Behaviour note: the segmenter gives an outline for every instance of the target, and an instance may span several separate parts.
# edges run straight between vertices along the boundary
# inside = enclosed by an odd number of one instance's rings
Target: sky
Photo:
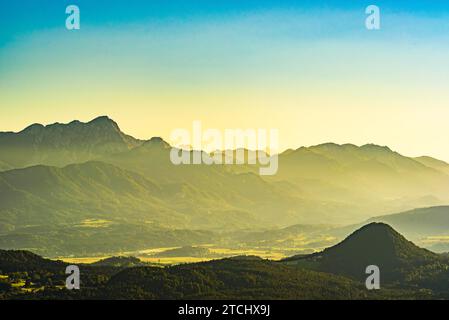
[[[169,140],[171,131],[178,128],[191,128],[193,120],[200,120],[204,128],[230,129],[237,128],[279,128],[280,150],[328,142],[385,145],[407,156],[430,155],[449,162],[449,149],[446,142],[449,130],[449,1],[317,1],[188,0],[138,1],[132,0],[12,1],[0,0],[0,131],[19,131],[32,123],[70,122],[75,119],[87,121],[101,115],[107,115],[116,121],[124,132],[144,140],[157,135]],[[381,30],[365,29],[365,8],[373,3],[381,9]],[[79,6],[81,14],[81,29],[69,31],[65,28],[66,6],[72,4]]]

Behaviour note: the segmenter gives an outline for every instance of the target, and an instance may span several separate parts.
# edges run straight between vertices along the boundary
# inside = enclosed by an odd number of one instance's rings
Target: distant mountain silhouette
[[[63,166],[72,163],[88,161],[97,158],[102,155],[116,153],[131,149],[142,144],[143,142],[125,134],[121,131],[117,123],[106,116],[103,116],[86,123],[78,121],[73,121],[67,124],[63,124],[57,123],[45,126],[38,124],[34,124],[17,133],[9,132],[0,133],[0,161],[12,168],[17,168],[40,164]]]
[[[419,208],[395,214],[380,216],[369,219],[368,222],[382,222],[387,223],[409,238],[418,241],[428,241],[425,246],[433,251],[441,252],[449,250],[449,221],[449,206],[437,206],[435,207]],[[443,241],[438,241],[439,238]]]
[[[146,263],[135,257],[127,256],[113,256],[115,257],[111,257],[100,260],[91,264],[91,266],[113,267],[120,268],[127,268],[145,266],[146,266],[150,265]]]
[[[170,249],[160,252],[156,253],[151,256],[155,257],[211,257],[215,256],[210,252],[209,248],[201,247],[185,246],[180,248]]]
[[[368,220],[370,222],[381,222],[388,223],[402,233],[405,233],[411,236],[426,236],[449,235],[449,206],[438,206],[436,207],[420,208],[400,213],[375,217]]]
[[[449,165],[447,162],[436,159],[427,156],[424,156],[420,157],[414,158],[414,160],[419,162],[426,166],[447,173],[445,174],[449,174]]]
[[[359,147],[351,144],[340,145],[332,143],[327,143],[319,145],[284,151],[279,158],[279,170],[276,176],[270,178],[277,181],[287,181],[292,184],[293,188],[299,189],[308,200],[315,197],[328,204],[329,211],[333,211],[336,206],[340,206],[337,214],[340,220],[333,220],[331,214],[326,216],[324,220],[333,223],[342,223],[347,224],[366,219],[366,215],[375,216],[382,212],[387,213],[404,211],[419,207],[443,205],[449,203],[449,176],[446,171],[405,156],[393,151],[388,147],[371,144],[365,145]],[[299,223],[322,223],[322,221],[302,221]],[[440,162],[434,158],[434,162]]]
[[[425,207],[392,214],[377,216],[368,219],[361,223],[335,228],[329,234],[339,238],[367,224],[374,222],[386,223],[406,237],[421,246],[436,252],[440,252],[449,251],[449,206],[437,206],[433,207]]]
[[[54,270],[58,270],[58,272],[64,271],[64,263],[47,259],[45,259],[40,256],[35,254],[28,251],[18,250],[17,251],[11,250],[0,250],[0,270],[5,273],[20,272],[28,272],[39,271],[43,269]]]

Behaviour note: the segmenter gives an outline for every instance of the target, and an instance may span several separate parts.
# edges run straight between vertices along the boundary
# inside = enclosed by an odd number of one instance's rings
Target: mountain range
[[[105,116],[101,116],[87,123],[83,123],[79,121],[73,121],[67,124],[63,124],[57,123],[45,126],[38,124],[33,124],[18,133],[10,132],[6,132],[0,133],[0,147],[1,153],[0,160],[3,165],[12,168],[21,168],[35,165],[64,166],[68,164],[83,162],[97,158],[102,155],[116,153],[131,149],[142,144],[143,142],[125,134],[119,129],[117,123]]]
[[[9,132],[0,133],[0,248],[30,249],[46,255],[66,254],[71,251],[80,253],[81,244],[95,252],[134,249],[138,246],[153,247],[165,244],[179,246],[206,243],[211,234],[248,230],[263,230],[299,225],[321,224],[342,225],[357,223],[371,217],[405,211],[420,207],[444,205],[449,202],[449,164],[429,157],[412,158],[406,157],[386,147],[370,144],[359,147],[351,144],[339,145],[331,143],[285,151],[279,155],[279,172],[274,176],[258,176],[258,165],[173,165],[169,158],[171,146],[160,137],[143,140],[136,139],[122,132],[116,122],[104,116],[85,123],[76,120],[66,124],[32,125],[17,133]],[[138,242],[128,241],[137,234],[145,234]],[[112,239],[109,245],[99,245],[108,238]],[[197,242],[184,242],[189,236]]]

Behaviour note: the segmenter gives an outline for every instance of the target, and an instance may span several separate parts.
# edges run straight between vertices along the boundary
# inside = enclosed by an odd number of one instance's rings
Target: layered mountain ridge
[[[29,236],[30,228],[53,229],[84,225],[86,221],[107,221],[96,225],[106,235],[112,226],[137,225],[151,225],[170,229],[211,230],[237,230],[251,228],[269,228],[322,223],[342,225],[360,222],[374,216],[410,210],[419,207],[437,206],[449,203],[449,165],[442,161],[427,157],[415,158],[406,157],[386,147],[369,144],[360,147],[350,144],[339,145],[331,143],[285,151],[279,155],[279,170],[275,176],[258,176],[259,165],[173,165],[170,160],[171,146],[161,138],[155,137],[145,141],[136,139],[122,132],[117,124],[108,117],[103,116],[86,123],[75,121],[66,124],[32,125],[17,133],[0,133],[0,247],[23,248],[23,239]],[[63,232],[58,229],[56,234],[42,232],[46,243]]]
[[[123,133],[115,122],[106,116],[101,116],[89,122],[85,123],[76,120],[66,124],[55,123],[50,125],[44,126],[40,124],[34,124],[17,133],[9,132],[0,133],[0,161],[12,168],[20,168],[40,164],[59,166],[64,166],[68,164],[92,160],[106,154],[111,154],[124,151],[129,150],[142,144],[144,142]]]

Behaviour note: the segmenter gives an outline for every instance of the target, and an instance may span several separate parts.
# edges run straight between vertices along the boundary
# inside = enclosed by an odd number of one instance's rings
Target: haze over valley
[[[34,124],[17,133],[9,132],[0,133],[0,249],[25,249],[50,257],[100,257],[128,252],[146,256],[145,250],[179,248],[187,246],[210,248],[210,255],[203,254],[203,258],[250,252],[269,257],[280,258],[303,252],[314,252],[336,243],[365,222],[376,221],[387,222],[421,245],[439,252],[448,251],[449,243],[449,209],[443,205],[449,204],[449,164],[429,157],[409,158],[386,147],[372,144],[357,146],[350,144],[339,145],[330,143],[287,150],[279,154],[279,172],[274,176],[258,176],[258,165],[172,165],[169,156],[171,146],[160,137],[138,140],[124,133],[112,119],[103,116],[86,123],[75,121],[65,124],[40,125]],[[251,151],[246,151],[246,157],[251,156]]]

